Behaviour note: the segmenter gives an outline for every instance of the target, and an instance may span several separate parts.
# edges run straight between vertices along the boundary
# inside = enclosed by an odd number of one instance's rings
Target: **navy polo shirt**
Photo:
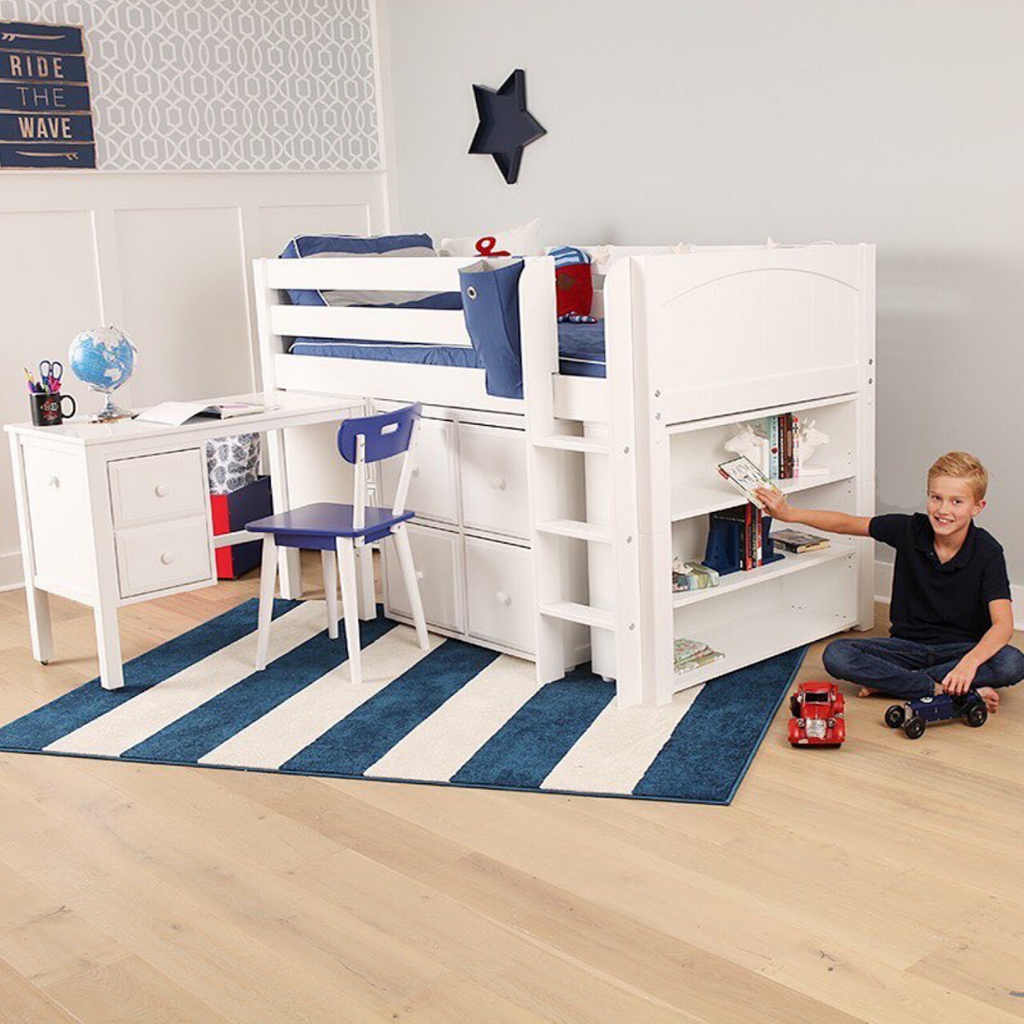
[[[991,625],[988,603],[993,600],[1011,599],[1010,586],[1002,547],[987,531],[971,523],[962,547],[950,561],[941,563],[934,549],[934,534],[928,515],[916,513],[912,515],[892,514],[876,516],[870,520],[869,532],[871,537],[896,549],[891,604],[891,636],[928,644],[977,642]]]

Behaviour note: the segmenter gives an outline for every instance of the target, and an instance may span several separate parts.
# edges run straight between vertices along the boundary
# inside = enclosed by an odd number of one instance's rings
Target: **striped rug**
[[[256,603],[253,599],[127,663],[123,690],[106,691],[94,680],[0,729],[0,750],[300,774],[721,804],[730,803],[804,655],[795,650],[678,695],[668,707],[619,710],[614,704],[614,686],[579,668],[561,681],[537,688],[531,663],[459,641],[432,636],[429,653],[418,650],[413,630],[382,617],[360,624],[364,680],[357,688],[347,681],[345,638],[327,639],[322,601],[276,601],[268,669],[254,673]]]

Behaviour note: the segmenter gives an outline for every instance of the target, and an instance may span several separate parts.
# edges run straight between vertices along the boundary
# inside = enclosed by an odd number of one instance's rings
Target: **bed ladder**
[[[555,416],[555,390],[558,371],[558,346],[553,259],[528,260],[520,282],[520,308],[527,438],[527,459],[536,601],[536,671],[539,686],[558,680],[578,662],[578,624],[589,628],[592,648],[603,643],[605,653],[596,669],[615,678],[617,702],[621,708],[651,702],[644,685],[644,625],[641,614],[641,540],[638,527],[635,427],[633,411],[629,276],[623,275],[616,291],[616,321],[606,324],[606,346],[612,356],[610,341],[621,341],[623,350],[607,360],[608,376],[603,385],[606,404],[601,422],[586,434],[583,420]],[[609,547],[615,599],[597,605],[568,592],[572,561],[566,546],[573,540],[585,543],[590,564],[590,545]],[[569,508],[582,504],[563,468],[574,452],[584,463],[583,474],[596,471],[598,459],[610,485],[605,490],[611,508],[591,509],[587,519],[574,517]]]

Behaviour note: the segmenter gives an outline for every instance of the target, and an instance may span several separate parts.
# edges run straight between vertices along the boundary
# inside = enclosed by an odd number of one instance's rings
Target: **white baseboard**
[[[20,588],[23,584],[23,573],[22,560],[20,551],[0,553],[0,591]]]
[[[893,562],[875,561],[875,600],[888,605],[890,600],[893,572]],[[1024,630],[1024,585],[1017,585],[1011,584],[1011,596],[1013,603],[1015,615],[1015,629]]]

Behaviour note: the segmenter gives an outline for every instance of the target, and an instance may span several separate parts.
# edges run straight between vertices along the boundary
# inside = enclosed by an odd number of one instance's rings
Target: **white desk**
[[[206,440],[240,433],[267,432],[275,512],[288,508],[287,466],[283,430],[340,421],[365,409],[360,399],[282,391],[231,397],[266,404],[266,412],[227,420],[199,419],[175,427],[129,420],[108,424],[71,421],[57,427],[37,427],[29,423],[6,425],[10,440],[33,656],[46,665],[53,650],[48,594],[53,593],[94,607],[101,683],[107,690],[123,687],[117,608],[122,605],[216,584],[214,548],[237,542],[243,533],[213,536],[205,452]],[[301,595],[298,551],[284,549],[280,575],[282,596],[295,599]],[[368,556],[362,563],[359,613],[362,618],[374,617],[372,567]]]

